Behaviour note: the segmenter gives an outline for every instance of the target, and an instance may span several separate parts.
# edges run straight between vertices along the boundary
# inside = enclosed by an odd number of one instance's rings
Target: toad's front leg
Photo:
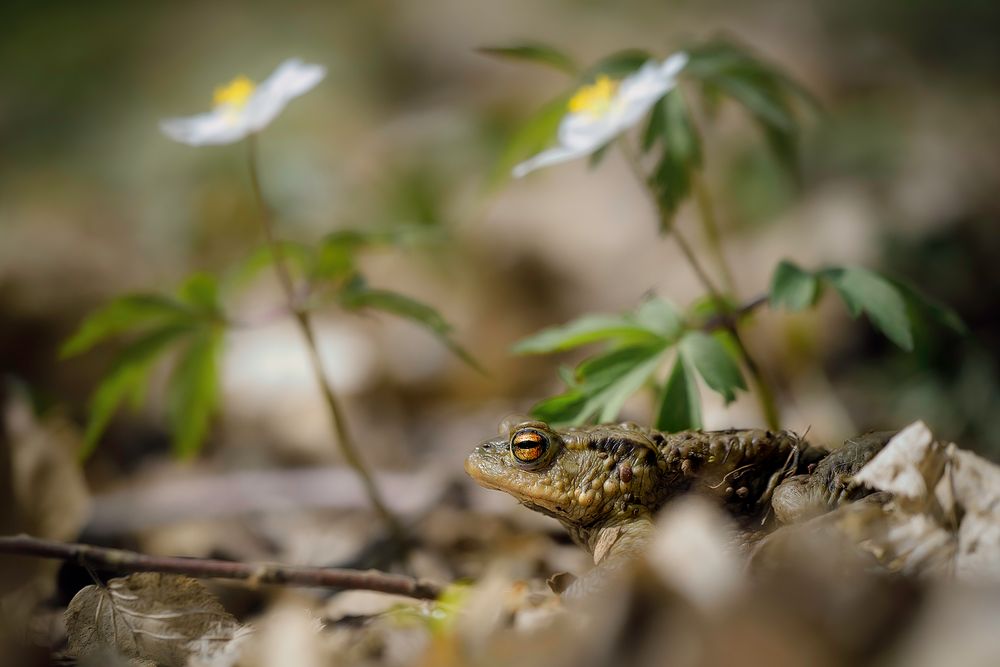
[[[615,584],[628,567],[644,554],[654,532],[654,524],[650,513],[643,513],[624,521],[596,529],[588,536],[586,545],[593,555],[595,567],[583,576],[575,580],[562,594],[564,598],[575,599],[606,590]]]

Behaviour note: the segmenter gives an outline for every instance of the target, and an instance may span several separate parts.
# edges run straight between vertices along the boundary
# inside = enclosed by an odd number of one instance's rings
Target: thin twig
[[[441,585],[431,581],[371,570],[293,566],[277,564],[236,562],[208,559],[156,556],[135,552],[76,543],[66,543],[36,538],[26,535],[0,536],[0,553],[75,561],[87,567],[98,567],[128,572],[156,572],[177,574],[201,578],[213,578],[248,581],[257,584],[289,585],[296,586],[369,590],[423,599],[436,599],[444,589]]]
[[[274,266],[289,307],[306,343],[311,365],[329,411],[341,452],[346,462],[360,478],[371,503],[391,532],[402,541],[404,533],[399,521],[384,502],[371,474],[362,460],[348,428],[346,418],[324,370],[322,359],[319,353],[314,330],[309,313],[299,305],[292,277],[287,264],[284,251],[274,234],[271,214],[261,190],[258,167],[255,136],[251,134],[247,139],[248,161],[252,191],[257,204],[262,231],[274,258]]]
[[[728,319],[724,327],[730,332],[742,359],[756,387],[756,394],[765,420],[769,428],[777,430],[780,426],[780,419],[774,395],[759,366],[753,358],[741,337],[736,319],[732,315],[732,309],[727,307],[728,302],[722,295],[698,260],[689,244],[678,232],[676,225],[670,224],[670,216],[650,188],[648,179],[637,156],[624,138],[618,143],[633,174],[642,188],[648,195],[657,214],[661,231],[672,236],[701,283],[716,304]]]

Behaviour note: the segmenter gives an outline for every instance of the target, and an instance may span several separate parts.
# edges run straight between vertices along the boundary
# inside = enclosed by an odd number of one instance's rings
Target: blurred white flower
[[[289,59],[280,64],[268,78],[258,85],[242,74],[224,86],[216,88],[213,99],[214,105],[210,112],[187,117],[161,120],[160,130],[173,140],[195,146],[233,143],[264,128],[282,111],[289,101],[309,91],[324,78],[327,69],[320,65],[304,63],[297,59]]]
[[[688,62],[688,54],[681,52],[671,56],[661,63],[650,60],[638,70],[618,82],[604,75],[600,76],[595,83],[582,88],[569,100],[568,111],[561,121],[558,130],[558,144],[513,167],[513,176],[519,178],[537,169],[577,158],[593,153],[621,133],[638,123],[654,104],[676,86],[678,75]]]

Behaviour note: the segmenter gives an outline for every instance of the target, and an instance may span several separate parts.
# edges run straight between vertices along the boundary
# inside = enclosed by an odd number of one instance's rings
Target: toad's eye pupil
[[[515,435],[511,442],[511,451],[513,455],[518,461],[526,463],[534,462],[541,458],[544,454],[548,445],[548,440],[546,436],[536,431],[523,431]]]

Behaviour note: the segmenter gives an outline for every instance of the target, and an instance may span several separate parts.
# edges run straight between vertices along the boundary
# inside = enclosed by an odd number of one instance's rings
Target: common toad
[[[481,486],[506,492],[527,507],[559,520],[577,544],[588,550],[602,568],[614,568],[627,561],[643,547],[652,527],[653,516],[667,501],[681,493],[695,492],[716,498],[749,529],[770,520],[774,513],[785,523],[826,511],[845,499],[865,493],[850,486],[850,477],[887,443],[891,433],[873,433],[850,441],[834,453],[812,447],[794,432],[761,430],[689,431],[668,434],[629,423],[586,426],[557,430],[540,421],[509,419],[501,423],[499,437],[483,442],[466,458],[465,471]]]

